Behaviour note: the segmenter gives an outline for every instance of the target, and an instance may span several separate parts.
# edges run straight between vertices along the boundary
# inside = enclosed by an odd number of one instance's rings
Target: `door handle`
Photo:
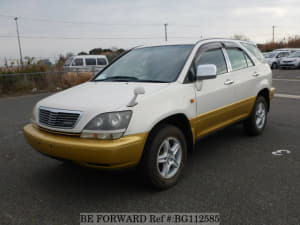
[[[227,79],[224,83],[224,85],[230,85],[234,83],[234,81],[230,79]]]
[[[255,77],[259,76],[260,74],[258,72],[254,72],[253,75]]]

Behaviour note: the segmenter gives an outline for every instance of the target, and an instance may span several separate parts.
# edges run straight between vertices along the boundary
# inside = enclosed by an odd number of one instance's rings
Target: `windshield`
[[[287,57],[289,58],[300,57],[300,51],[297,51],[292,53]]]
[[[140,48],[134,49],[129,52],[120,58],[104,70],[99,73],[94,79],[94,81],[123,81],[146,82],[172,82],[176,80],[180,72],[184,65],[187,58],[193,47],[193,45],[170,45],[168,46],[161,46]]]
[[[68,58],[65,62],[64,65],[65,66],[70,66],[72,62],[73,57]]]
[[[264,53],[264,57],[267,58],[272,58],[277,54],[274,52],[267,52],[269,53]]]

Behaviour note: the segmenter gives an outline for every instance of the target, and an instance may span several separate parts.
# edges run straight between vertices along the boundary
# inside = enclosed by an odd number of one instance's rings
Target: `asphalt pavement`
[[[221,219],[221,224],[242,225],[268,224],[285,225],[300,225],[300,99],[276,96],[272,102],[267,125],[263,134],[258,137],[249,137],[244,134],[241,124],[234,125],[202,139],[197,145],[197,149],[193,154],[189,155],[183,177],[175,187],[162,191],[155,191],[148,188],[141,183],[135,170],[130,170],[115,172],[96,170],[65,164],[46,157],[38,153],[27,144],[23,136],[22,127],[29,122],[32,108],[37,101],[50,94],[39,94],[30,96],[4,98],[0,100],[0,224],[40,225],[47,224],[79,224],[79,213],[84,212],[213,212],[220,213]],[[296,96],[300,96],[300,70],[287,70],[285,71],[274,71],[274,85],[277,89],[277,93]],[[280,149],[290,150],[290,154],[276,156],[271,153]]]
[[[283,94],[296,95],[300,95],[300,70],[273,70],[273,84],[276,88],[277,89],[276,92],[278,94],[285,93]]]

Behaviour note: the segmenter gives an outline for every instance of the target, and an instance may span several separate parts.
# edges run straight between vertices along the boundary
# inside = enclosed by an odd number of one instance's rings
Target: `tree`
[[[57,59],[56,66],[58,70],[61,70],[62,69],[64,64],[66,60],[66,57],[62,55],[60,55],[58,61]]]
[[[122,53],[126,51],[125,50],[121,48],[117,50],[118,53]]]
[[[99,55],[103,53],[103,49],[101,48],[95,48],[89,51],[90,56],[91,55]]]
[[[66,59],[68,59],[68,58],[73,56],[74,54],[70,52],[66,54]]]
[[[79,55],[88,55],[86,52],[82,51],[77,54]]]
[[[33,62],[35,58],[33,57],[25,56],[24,58],[25,60],[27,65],[29,65],[33,64]]]

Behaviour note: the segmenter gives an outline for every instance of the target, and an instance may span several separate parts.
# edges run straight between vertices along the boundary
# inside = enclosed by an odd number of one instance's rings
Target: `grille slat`
[[[80,114],[80,112],[67,112],[64,110],[50,109],[40,108],[39,113],[39,120],[41,124],[51,127],[69,129],[73,128],[76,124],[79,118]]]
[[[77,117],[68,118],[64,117],[56,116],[48,116],[40,115],[40,118],[48,119],[52,120],[50,119],[58,120],[56,119],[63,120],[67,120],[65,119],[70,120],[77,120]]]

